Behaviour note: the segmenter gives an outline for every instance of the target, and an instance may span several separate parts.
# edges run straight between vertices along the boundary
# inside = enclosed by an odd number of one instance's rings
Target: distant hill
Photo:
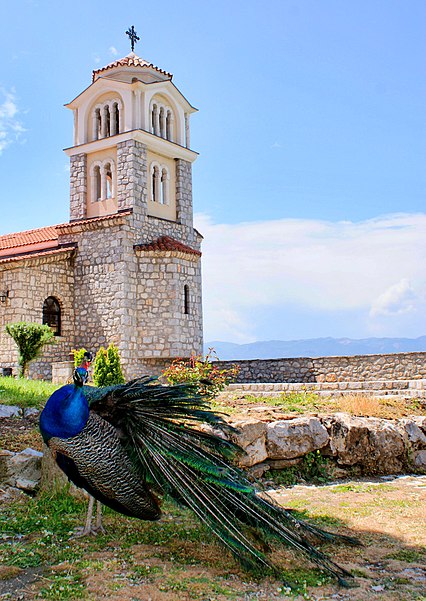
[[[293,357],[310,357],[379,354],[422,351],[426,351],[426,335],[415,339],[403,338],[369,338],[358,340],[346,338],[320,338],[303,340],[285,341],[276,340],[255,342],[247,344],[239,344],[217,341],[205,343],[205,352],[212,346],[220,360],[263,359]]]

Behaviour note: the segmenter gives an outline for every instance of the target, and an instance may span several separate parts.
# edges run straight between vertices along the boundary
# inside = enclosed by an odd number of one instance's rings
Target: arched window
[[[101,113],[100,108],[96,108],[94,112],[93,119],[93,138],[94,140],[98,140],[100,138],[101,134]]]
[[[166,118],[165,111],[164,107],[161,107],[160,109],[159,118],[160,128],[159,135],[163,138],[167,137],[166,136]]]
[[[105,195],[106,199],[109,199],[113,197],[113,186],[112,171],[110,163],[105,164],[105,173],[106,191]]]
[[[160,168],[156,165],[152,165],[152,171],[151,169],[152,177],[152,183],[151,198],[153,202],[161,202],[160,181]]]
[[[167,169],[164,166],[161,171],[161,204],[169,205],[169,177]]]
[[[173,124],[173,116],[172,112],[169,110],[167,111],[166,124],[166,138],[171,141],[174,141]]]
[[[97,140],[118,134],[123,127],[123,125],[120,121],[122,117],[122,104],[121,100],[109,100],[95,106],[92,115],[92,139]]]
[[[51,329],[55,336],[61,336],[61,311],[59,303],[55,297],[50,296],[46,298],[43,304],[42,315],[42,323],[48,325]]]
[[[93,188],[94,192],[94,196],[93,200],[97,201],[101,199],[102,192],[100,167],[99,165],[95,165],[94,170],[94,176],[93,174],[94,182]]]
[[[152,133],[156,135],[159,135],[159,115],[158,108],[157,104],[153,104],[152,108],[151,119],[151,125]]]
[[[116,101],[113,105],[112,109],[111,122],[111,135],[115,135],[119,133],[120,133],[120,118],[119,107],[117,102]]]
[[[188,285],[184,285],[184,314],[188,315],[190,312],[189,290],[189,286]]]

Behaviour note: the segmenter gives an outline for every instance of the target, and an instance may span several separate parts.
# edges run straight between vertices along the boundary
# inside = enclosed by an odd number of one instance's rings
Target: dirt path
[[[426,476],[406,476],[392,479],[360,480],[323,486],[297,486],[269,491],[276,500],[326,528],[360,538],[364,546],[325,545],[321,548],[336,561],[354,573],[357,588],[343,589],[313,569],[308,561],[286,550],[277,550],[275,556],[298,587],[298,592],[289,593],[281,583],[267,579],[255,581],[242,572],[223,550],[205,536],[197,537],[197,526],[177,514],[166,516],[156,524],[136,522],[111,513],[106,516],[107,535],[101,545],[92,540],[71,542],[67,539],[60,543],[72,559],[57,562],[45,567],[43,573],[33,568],[0,572],[0,599],[87,599],[94,601],[105,599],[125,601],[188,601],[194,599],[210,601],[309,599],[313,601],[364,601],[374,599],[381,601],[426,601]],[[29,543],[42,544],[35,541],[35,532],[29,539]]]

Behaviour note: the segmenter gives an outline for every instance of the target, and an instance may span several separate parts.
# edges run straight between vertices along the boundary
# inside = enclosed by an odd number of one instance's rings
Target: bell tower
[[[151,215],[192,228],[192,184],[191,165],[198,155],[190,149],[190,115],[196,111],[172,82],[172,75],[136,55],[133,50],[137,37],[133,27],[127,33],[131,39],[132,51],[126,56],[94,71],[91,85],[66,106],[74,112],[74,145],[65,151],[70,158],[70,221],[115,214],[129,209],[142,220]]]
[[[74,146],[65,150],[70,159],[70,223],[63,231],[63,242],[75,244],[74,266],[76,275],[75,316],[76,345],[95,350],[112,341],[118,346],[126,377],[158,373],[175,358],[202,353],[201,253],[200,248],[202,236],[193,228],[192,165],[198,155],[190,147],[190,117],[196,110],[172,82],[173,75],[134,54],[134,44],[137,37],[133,28],[128,32],[133,46],[128,55],[94,71],[91,84],[67,105],[74,115]]]

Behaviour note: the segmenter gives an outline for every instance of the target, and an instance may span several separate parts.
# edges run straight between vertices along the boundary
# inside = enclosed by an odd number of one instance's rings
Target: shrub
[[[54,335],[51,329],[48,325],[44,324],[28,322],[16,322],[5,325],[6,332],[14,339],[18,349],[19,356],[18,361],[20,368],[20,377],[24,377],[27,371],[28,364],[40,355],[43,346],[55,343]]]
[[[118,349],[115,345],[110,344],[106,350],[103,346],[100,348],[95,357],[93,373],[93,380],[96,386],[106,386],[125,383],[125,382],[121,367]]]
[[[190,383],[194,385],[197,391],[201,394],[212,398],[220,392],[230,383],[235,380],[239,370],[238,366],[226,369],[220,369],[212,363],[212,359],[218,360],[213,349],[210,349],[205,357],[192,355],[190,359],[175,359],[170,366],[163,371],[163,375],[170,384]]]
[[[85,353],[87,353],[87,349],[83,348],[79,348],[81,349],[73,349],[71,352],[73,353],[74,359],[74,367],[79,367],[82,363],[83,362]]]

